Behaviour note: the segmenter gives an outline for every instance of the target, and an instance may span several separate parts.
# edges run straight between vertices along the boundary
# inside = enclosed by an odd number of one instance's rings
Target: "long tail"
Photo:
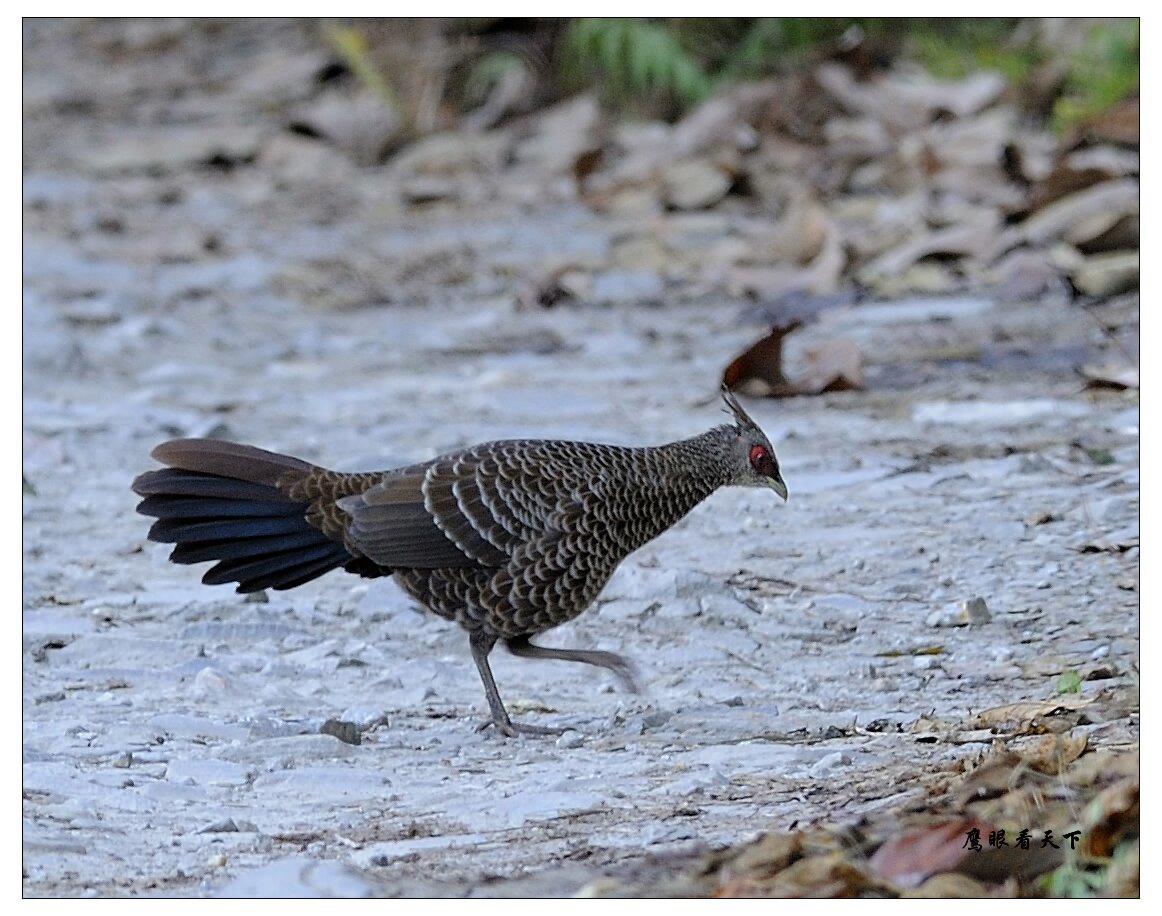
[[[317,469],[298,459],[239,444],[209,439],[176,439],[157,446],[151,456],[169,467],[140,474],[131,485],[134,492],[143,497],[136,511],[157,519],[147,535],[153,541],[176,544],[169,558],[175,563],[188,564],[217,560],[201,579],[206,584],[238,583],[237,592],[293,588],[338,567],[349,566],[355,559],[342,543],[331,538],[307,519],[311,501],[288,496],[291,486]]]

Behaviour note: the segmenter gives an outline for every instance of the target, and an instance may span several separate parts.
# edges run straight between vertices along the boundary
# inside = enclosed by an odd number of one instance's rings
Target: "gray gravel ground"
[[[1084,729],[1095,747],[1136,741],[1138,715],[1101,699],[1138,685],[1138,410],[1136,396],[1086,393],[1071,368],[1014,359],[992,366],[917,358],[935,331],[962,342],[1017,341],[1029,354],[1100,353],[1104,338],[1089,317],[1068,301],[996,302],[987,297],[871,304],[825,314],[789,353],[839,333],[855,338],[870,358],[871,391],[745,404],[776,444],[792,498],[785,506],[767,491],[723,490],[624,564],[592,610],[544,639],[554,645],[620,650],[639,664],[645,692],[626,696],[604,671],[495,654],[496,679],[514,717],[570,728],[560,739],[503,739],[475,728],[487,710],[462,632],[418,611],[389,583],[335,575],[258,601],[197,583],[201,569],[169,565],[164,547],[148,543],[128,485],[158,441],[177,435],[221,434],[345,469],[388,467],[481,439],[523,435],[651,444],[697,433],[722,419],[713,392],[725,362],[764,330],[737,302],[701,301],[646,307],[633,299],[518,313],[510,291],[434,286],[426,303],[328,311],[280,294],[276,278],[311,254],[372,248],[404,262],[468,245],[479,269],[535,268],[553,245],[602,256],[618,226],[567,200],[536,209],[502,197],[489,209],[384,215],[368,205],[322,219],[333,199],[298,189],[294,201],[250,176],[187,171],[109,175],[78,153],[43,140],[25,167],[23,466],[23,885],[26,895],[568,894],[654,858],[810,822],[836,823],[917,800],[914,773],[987,750],[994,736],[962,727],[978,711],[1012,702],[1053,698],[1058,676],[1076,670],[1096,711]],[[190,231],[226,240],[220,248],[181,258],[158,252]],[[971,626],[941,626],[959,602],[981,597],[988,618]],[[319,731],[329,718],[359,725],[358,747]],[[26,145],[48,137],[54,113],[35,107]],[[25,94],[52,82],[37,70]]]

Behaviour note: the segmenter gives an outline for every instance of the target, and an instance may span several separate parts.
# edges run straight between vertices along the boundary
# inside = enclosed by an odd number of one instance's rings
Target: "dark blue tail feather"
[[[157,519],[148,536],[155,541],[176,544],[170,559],[177,563],[217,562],[201,579],[206,584],[238,583],[237,592],[292,588],[356,560],[341,543],[331,539],[306,519],[308,504],[294,501],[273,486],[206,473],[170,468],[141,474],[134,483],[133,490],[143,497],[136,511]]]

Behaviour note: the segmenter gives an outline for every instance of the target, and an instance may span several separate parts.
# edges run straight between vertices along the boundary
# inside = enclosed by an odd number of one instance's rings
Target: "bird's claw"
[[[507,737],[516,737],[521,734],[544,737],[557,737],[571,729],[540,726],[519,723],[515,723],[510,720],[500,720],[490,719],[477,726],[476,732],[482,732],[491,727],[495,729],[497,733]]]

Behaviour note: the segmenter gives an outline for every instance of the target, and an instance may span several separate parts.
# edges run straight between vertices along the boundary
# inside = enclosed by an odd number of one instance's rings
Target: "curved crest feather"
[[[740,431],[746,429],[761,431],[760,428],[744,409],[728,386],[723,384],[721,390],[722,396],[728,412],[733,416]]]

